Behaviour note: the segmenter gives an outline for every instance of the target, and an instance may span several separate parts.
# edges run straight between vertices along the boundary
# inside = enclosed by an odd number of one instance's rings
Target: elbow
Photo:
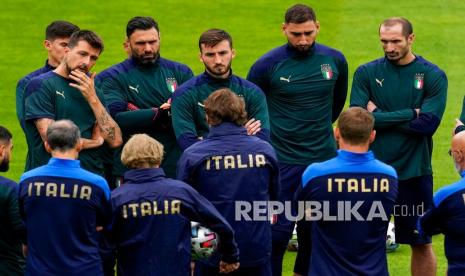
[[[117,128],[116,126],[115,133],[111,138],[113,139],[107,139],[108,146],[111,148],[117,148],[121,146],[122,146],[123,142],[121,131],[118,126]]]

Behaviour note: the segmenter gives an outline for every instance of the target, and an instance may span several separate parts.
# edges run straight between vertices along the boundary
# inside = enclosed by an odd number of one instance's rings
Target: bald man
[[[465,132],[461,131],[452,138],[451,148],[449,152],[453,159],[456,170],[462,177],[459,181],[442,188],[435,193],[433,200],[433,205],[419,220],[419,230],[421,235],[433,235],[443,233],[445,237],[444,244],[444,248],[448,263],[448,275],[465,275],[465,234],[465,196]]]

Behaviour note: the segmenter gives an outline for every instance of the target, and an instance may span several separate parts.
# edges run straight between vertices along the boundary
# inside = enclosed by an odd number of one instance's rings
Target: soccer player
[[[445,237],[444,242],[444,247],[445,253],[448,263],[447,275],[465,275],[465,261],[464,257],[465,247],[465,227],[464,223],[465,219],[465,204],[464,200],[465,186],[465,132],[460,132],[452,138],[451,149],[449,153],[452,156],[456,170],[461,175],[462,179],[455,183],[441,188],[435,193],[432,206],[419,220],[419,230],[421,234],[433,235],[443,233]]]
[[[280,201],[291,201],[300,182],[302,173],[309,164],[326,160],[336,155],[336,147],[333,135],[332,124],[336,120],[344,105],[347,93],[348,67],[345,57],[341,52],[316,42],[320,26],[313,9],[307,5],[298,4],[291,7],[286,11],[282,31],[287,39],[287,43],[270,51],[260,58],[251,68],[246,78],[262,88],[265,93],[268,105],[271,127],[271,142],[277,152],[281,176],[281,184]],[[283,256],[294,227],[294,222],[287,220],[282,214],[273,228],[273,275],[281,275]],[[294,271],[298,274],[306,274],[308,267],[307,260],[310,254],[310,234],[303,229],[308,229],[308,225],[299,225],[297,229],[299,244],[299,248]]]
[[[232,226],[235,232],[235,237],[239,247],[241,266],[234,275],[266,276],[271,274],[270,258],[271,252],[271,226],[267,216],[263,220],[249,221],[244,219],[236,220],[237,200],[254,207],[256,202],[266,203],[268,201],[277,199],[279,188],[279,171],[274,150],[269,143],[257,137],[248,135],[247,131],[244,125],[247,119],[244,101],[229,89],[223,88],[212,93],[204,102],[207,123],[211,126],[208,136],[185,150],[179,162],[178,169],[178,179],[188,182],[201,194],[211,201]],[[214,257],[196,262],[195,269],[195,275],[218,275],[218,257]]]
[[[200,59],[203,63],[205,67],[205,72],[197,76],[176,90],[173,96],[173,123],[174,129],[178,143],[183,150],[207,136],[209,129],[205,118],[204,105],[203,103],[208,96],[218,89],[223,88],[228,88],[245,100],[246,108],[249,120],[246,124],[249,135],[256,135],[262,139],[269,140],[269,123],[268,114],[265,97],[261,89],[252,83],[237,76],[232,73],[231,64],[232,60],[235,56],[235,51],[233,48],[232,38],[226,31],[217,29],[210,29],[202,34],[199,39]]]
[[[427,209],[432,202],[433,183],[431,162],[432,146],[432,137],[439,125],[445,109],[447,93],[447,78],[444,72],[438,67],[412,52],[412,46],[415,37],[413,31],[412,25],[407,19],[395,17],[384,20],[379,28],[380,41],[386,56],[359,67],[354,75],[350,102],[350,106],[358,106],[366,109],[374,115],[377,138],[371,147],[377,158],[395,168],[399,178],[399,193],[396,205],[405,206],[411,210]],[[396,242],[403,244],[410,244],[412,250],[411,267],[412,275],[434,275],[436,270],[436,260],[432,249],[430,237],[423,237],[419,235],[416,226],[419,214],[413,211],[410,216],[395,216]]]
[[[372,115],[364,109],[357,107],[352,107],[340,114],[335,132],[335,136],[340,148],[336,157],[324,162],[311,164],[305,171],[302,177],[302,187],[297,196],[298,200],[311,202],[312,206],[321,206],[309,209],[309,220],[314,220],[312,227],[312,246],[309,275],[388,275],[385,241],[390,217],[393,211],[398,190],[397,183],[397,175],[394,168],[377,160],[369,149],[369,145],[375,140],[374,119]]]
[[[71,37],[63,60],[55,70],[43,74],[33,79],[28,85],[25,92],[25,129],[29,142],[29,148],[32,163],[27,170],[46,164],[50,155],[46,151],[43,144],[48,125],[55,120],[66,119],[72,120],[80,129],[83,139],[83,148],[79,156],[84,168],[98,174],[103,174],[103,166],[99,148],[105,141],[111,147],[118,147],[122,142],[120,128],[107,112],[102,102],[103,95],[96,92],[94,85],[94,73],[88,73],[97,60],[103,49],[103,42],[93,31],[82,30],[74,33]]]
[[[163,146],[159,142],[145,134],[136,134],[130,138],[124,147],[121,155],[122,161],[130,170],[124,174],[124,184],[112,192],[112,207],[113,211],[112,232],[117,250],[118,275],[189,275],[191,251],[191,231],[190,220],[198,221],[219,235],[219,251],[222,260],[217,268],[224,273],[232,271],[239,266],[237,246],[235,242],[232,228],[211,203],[186,183],[165,177],[164,170],[160,166],[163,156]]]
[[[42,74],[55,69],[61,62],[65,53],[65,50],[68,45],[69,39],[73,32],[79,31],[79,27],[67,21],[58,20],[52,22],[46,27],[45,35],[44,46],[48,53],[48,57],[45,63],[44,67],[38,69],[28,74],[18,81],[16,92],[16,110],[18,119],[22,125],[23,124],[24,106],[23,99],[24,89],[31,79]]]
[[[37,76],[55,69],[61,62],[65,53],[65,50],[68,45],[69,39],[73,32],[79,31],[79,27],[67,21],[58,20],[52,22],[46,27],[45,35],[44,46],[48,53],[48,58],[45,63],[44,67],[38,69],[30,73],[18,81],[16,89],[16,111],[18,120],[24,131],[25,118],[24,120],[24,90],[30,80]],[[30,161],[29,151],[26,158],[26,167],[31,167],[28,164]]]
[[[107,69],[97,77],[98,84],[104,92],[111,114],[121,128],[126,141],[133,133],[145,133],[154,138],[163,144],[166,152],[166,156],[161,165],[169,177],[175,177],[176,165],[181,152],[177,144],[171,122],[170,99],[177,86],[185,82],[193,76],[191,69],[185,65],[160,57],[160,37],[158,23],[152,17],[134,17],[128,23],[126,28],[127,42],[130,58]],[[119,159],[120,151],[116,156],[114,174],[120,178],[126,170]]]
[[[13,181],[4,177],[0,176],[0,249],[0,275],[24,275],[24,267],[25,263],[21,247],[21,242],[25,242],[25,229],[20,216],[18,206],[16,190],[17,184]],[[0,126],[0,172],[6,172],[9,168],[9,163],[13,146],[12,135],[6,127]]]
[[[19,197],[20,212],[26,224],[27,232],[27,254],[26,275],[103,275],[101,262],[98,250],[97,228],[107,226],[111,214],[110,193],[107,183],[102,177],[82,169],[77,158],[82,145],[79,128],[72,122],[68,120],[59,120],[51,123],[47,128],[45,146],[52,156],[48,164],[27,172],[20,178]]]

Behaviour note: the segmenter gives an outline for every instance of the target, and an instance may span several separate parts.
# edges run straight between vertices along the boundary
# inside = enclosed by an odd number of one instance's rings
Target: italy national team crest
[[[166,83],[169,91],[173,93],[176,90],[177,86],[177,82],[175,78],[166,78]]]
[[[333,76],[333,72],[331,66],[328,64],[322,64],[321,67],[321,71],[324,79],[329,80],[331,80]]]
[[[415,76],[414,83],[414,87],[419,90],[423,88],[424,82],[424,73],[416,73]]]

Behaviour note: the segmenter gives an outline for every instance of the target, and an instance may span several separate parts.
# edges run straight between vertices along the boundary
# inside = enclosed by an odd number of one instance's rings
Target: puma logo
[[[288,78],[282,77],[280,77],[280,81],[285,81],[289,83],[290,82],[291,74]]]
[[[61,96],[65,99],[64,91],[61,92],[57,91],[56,90],[56,94]]]
[[[379,81],[376,77],[375,80],[379,85],[381,87],[383,87],[383,83],[384,79],[380,80]]]
[[[138,90],[139,86],[138,84],[136,87],[134,87],[130,85],[129,84],[129,89],[136,92],[136,93],[140,93],[139,92]]]

